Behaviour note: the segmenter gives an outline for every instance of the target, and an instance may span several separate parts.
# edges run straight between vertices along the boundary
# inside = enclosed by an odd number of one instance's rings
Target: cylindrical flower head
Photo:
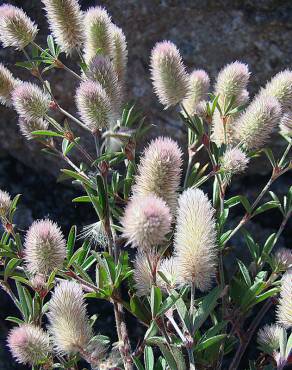
[[[54,269],[61,268],[66,255],[66,243],[63,235],[58,225],[50,220],[46,219],[34,221],[26,234],[24,246],[25,259],[27,270],[32,274],[50,274]]]
[[[137,247],[148,251],[150,248],[157,247],[165,241],[166,234],[170,233],[171,227],[171,216],[170,211],[164,200],[154,195],[150,195],[146,196],[134,196],[127,205],[123,218],[120,220],[123,227],[123,236],[127,239],[129,244],[133,247]]]
[[[71,54],[75,49],[81,49],[84,38],[83,27],[83,15],[81,11],[80,6],[77,0],[41,0],[45,6],[46,13],[50,29],[57,44],[60,46],[61,50],[67,54]]]
[[[150,194],[154,194],[164,200],[174,215],[177,204],[177,193],[180,183],[182,160],[182,152],[176,142],[169,138],[165,137],[159,137],[151,142],[145,150],[141,159],[138,169],[138,174],[136,178],[136,183],[133,188],[133,196],[146,196]]]
[[[280,124],[280,133],[283,135],[287,136],[292,137],[292,111],[287,111],[289,112],[285,113],[281,119]]]
[[[1,190],[0,191],[0,217],[1,219],[5,219],[8,216],[12,202],[10,195],[8,192]]]
[[[41,90],[37,85],[27,82],[23,82],[16,87],[12,93],[12,101],[15,109],[20,116],[27,120],[34,120],[43,118],[49,109],[50,99],[49,95]]]
[[[19,121],[18,123],[21,134],[28,140],[36,139],[36,136],[33,135],[32,132],[40,130],[47,130],[48,126],[48,122],[42,119],[30,120],[28,121],[24,118],[20,117]]]
[[[121,28],[120,28],[113,24],[110,24],[110,31],[112,42],[112,50],[111,54],[112,62],[114,66],[116,73],[117,73],[119,82],[123,84],[124,83],[127,66],[128,54],[126,38]]]
[[[53,338],[53,342],[57,351],[63,354],[70,354],[79,352],[87,347],[92,337],[92,331],[89,322],[86,310],[86,306],[82,289],[80,285],[72,281],[63,281],[56,287],[48,306],[48,314],[47,314],[50,324],[49,330]]]
[[[27,16],[23,10],[19,8],[12,5],[5,4],[0,7],[0,39],[4,47],[13,47],[19,50],[21,50],[34,40],[38,31],[37,27],[33,21]]]
[[[238,141],[242,143],[245,148],[249,150],[254,150],[259,149],[266,143],[274,129],[279,124],[281,117],[281,107],[277,99],[271,96],[257,96],[254,100],[240,117],[236,124],[236,134]]]
[[[40,328],[32,324],[24,324],[11,330],[9,334],[7,342],[13,357],[18,363],[30,365],[38,365],[42,361],[46,359],[51,350],[50,342],[48,334],[46,333]]]
[[[249,160],[249,159],[244,152],[240,149],[235,147],[236,148],[233,148],[227,149],[222,158],[221,163],[221,168],[226,172],[229,174],[233,174],[240,173],[244,172],[248,164]]]
[[[179,278],[183,284],[189,284],[193,282],[201,291],[205,291],[209,289],[214,275],[215,277],[217,262],[216,237],[214,215],[214,210],[206,195],[200,189],[188,189],[182,193],[179,199],[179,203],[177,217],[177,223],[175,237],[175,255],[177,258],[177,265]]]
[[[285,113],[290,110],[292,110],[292,71],[288,70],[280,72],[273,77],[270,82],[267,83],[264,89],[261,90],[260,95],[274,96],[278,100],[281,105],[283,112]]]
[[[274,257],[276,264],[277,262],[277,267],[283,271],[285,271],[292,268],[292,250],[287,248],[280,248],[275,252]]]
[[[197,106],[202,100],[206,100],[210,84],[210,80],[208,74],[203,70],[194,70],[189,77],[189,93],[187,97],[183,101],[183,105],[189,115],[193,115],[196,111]]]
[[[110,30],[111,24],[111,19],[108,13],[104,8],[98,6],[89,8],[85,14],[84,21],[85,33],[85,37],[84,56],[86,63],[90,62],[91,58],[98,54],[107,56],[111,56],[113,46],[113,42],[112,37]]]
[[[112,109],[117,112],[121,111],[120,110],[121,102],[121,88],[120,84],[118,80],[118,76],[109,57],[105,57],[101,55],[96,55],[98,56],[93,57],[90,62],[86,74],[90,80],[98,82],[103,87],[107,94],[111,102]]]
[[[78,111],[84,124],[87,125],[90,130],[95,131],[104,128],[108,127],[113,115],[111,109],[110,100],[105,90],[100,83],[88,80],[81,83],[78,89],[77,89],[75,98]]]
[[[171,41],[164,41],[156,44],[152,51],[150,65],[151,63],[151,77],[153,84],[154,90],[161,104],[162,104],[167,108],[171,106],[174,106],[182,101],[187,96],[189,85],[189,79],[178,48]]]
[[[151,262],[158,261],[159,257],[154,251],[148,251],[147,253],[139,251],[135,256],[134,265],[134,276],[136,292],[137,296],[146,296],[150,294],[151,288],[153,284],[153,277],[151,271],[150,264],[149,266],[149,261]]]
[[[277,310],[277,319],[278,323],[285,327],[287,329],[291,328],[292,326],[292,270],[288,270],[283,276],[281,282],[281,288],[280,293],[279,304]]]
[[[12,103],[11,96],[12,92],[20,82],[20,81],[14,78],[12,74],[8,69],[4,67],[4,65],[0,63],[0,103],[9,107],[13,104]]]
[[[267,348],[268,349],[270,354],[274,353],[273,352],[278,350],[280,345],[280,339],[281,331],[283,330],[280,325],[275,324],[271,324],[273,325],[266,325],[258,331],[257,341],[259,345],[263,348]]]

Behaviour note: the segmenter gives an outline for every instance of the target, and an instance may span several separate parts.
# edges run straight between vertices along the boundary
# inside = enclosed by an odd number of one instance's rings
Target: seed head
[[[50,220],[46,219],[38,220],[32,224],[27,232],[25,239],[24,248],[25,260],[27,269],[32,275],[37,274],[50,274],[54,269],[61,268],[66,255],[66,243],[63,235],[58,225]]]
[[[151,142],[145,150],[140,162],[138,169],[138,174],[136,178],[136,183],[133,189],[133,196],[137,195],[146,196],[150,194],[154,194],[164,200],[174,215],[177,203],[177,193],[180,183],[182,160],[182,153],[176,142],[169,138],[165,137],[159,137]]]
[[[240,173],[244,172],[248,164],[249,160],[249,159],[244,152],[240,149],[235,147],[236,148],[233,148],[227,149],[222,158],[221,162],[221,166],[224,171],[231,175],[233,174]]]
[[[38,31],[37,27],[33,21],[27,16],[23,10],[19,8],[12,5],[6,4],[0,6],[0,39],[4,47],[13,47],[18,50],[21,50],[34,40],[36,36]]]
[[[280,339],[281,331],[283,330],[282,327],[276,324],[271,324],[273,325],[266,325],[258,331],[257,341],[259,345],[262,349],[264,349],[269,352],[267,353],[273,354],[273,352],[278,350],[280,345]]]
[[[291,328],[292,326],[292,271],[290,268],[283,276],[281,282],[281,288],[278,308],[277,309],[277,319],[278,323],[287,329]]]
[[[155,195],[150,195],[146,196],[134,196],[128,204],[121,222],[123,229],[123,235],[133,247],[137,247],[148,251],[150,248],[157,247],[165,241],[166,234],[170,233],[171,227],[171,216],[170,211],[164,200],[163,200]]]
[[[193,282],[201,291],[205,291],[209,289],[216,270],[217,259],[216,238],[214,215],[214,210],[206,195],[200,189],[188,189],[182,193],[179,199],[177,218],[177,222],[175,238],[175,254],[177,261],[178,274],[182,283],[187,284]]]
[[[282,135],[292,137],[292,111],[287,111],[289,112],[285,113],[281,119],[280,124],[280,132]]]
[[[89,322],[86,310],[86,306],[81,286],[75,282],[71,281],[63,281],[56,287],[48,306],[48,314],[47,314],[50,324],[49,330],[52,336],[57,351],[62,354],[73,354],[85,349],[89,344],[92,337],[92,331]]]
[[[49,95],[41,90],[37,85],[27,82],[23,82],[16,87],[13,91],[12,96],[12,101],[15,109],[19,115],[28,121],[35,120],[43,118],[49,109],[50,99]]]
[[[110,102],[109,98],[105,90],[100,83],[88,80],[83,82],[82,82],[76,92],[75,98],[77,107],[82,120],[92,131],[108,127],[110,122],[112,119],[112,114]]]
[[[285,271],[292,268],[292,250],[287,248],[280,248],[275,252],[274,257],[278,267],[283,271]]]
[[[1,190],[0,191],[0,217],[2,220],[7,218],[10,210],[11,204],[12,206],[12,201],[9,193],[5,191]]]
[[[183,100],[183,105],[189,115],[195,115],[197,106],[202,100],[206,100],[210,84],[210,80],[208,74],[203,70],[194,70],[189,77],[189,92],[188,97]]]
[[[84,39],[83,28],[83,15],[81,11],[80,6],[77,0],[42,0],[43,4],[45,5],[45,9],[50,29],[57,44],[60,46],[61,50],[67,54],[71,54],[75,49],[81,49],[82,44]]]
[[[162,104],[167,108],[171,106],[174,106],[182,101],[186,96],[188,92],[189,84],[188,76],[179,51],[173,43],[169,41],[164,41],[156,44],[152,51],[150,65],[151,63],[151,77],[153,84],[154,90],[161,104]]]
[[[47,130],[48,126],[48,122],[42,119],[28,120],[28,122],[25,118],[21,117],[20,116],[18,124],[21,133],[27,140],[31,140],[36,138],[37,137],[32,134],[32,132],[40,130]]]
[[[37,365],[42,361],[46,359],[51,350],[49,338],[48,334],[46,333],[40,328],[32,324],[24,324],[11,330],[9,334],[7,342],[13,357],[15,358],[16,362],[33,366],[33,365]]]
[[[254,150],[259,149],[266,143],[274,129],[279,123],[281,116],[281,107],[277,99],[271,96],[257,96],[254,100],[240,117],[236,124],[236,133],[238,141],[240,141],[247,150]]]
[[[9,107],[13,104],[12,103],[11,96],[12,92],[20,82],[20,81],[14,78],[12,74],[8,69],[4,67],[4,65],[0,63],[0,103]]]
[[[119,82],[123,85],[125,78],[127,66],[128,54],[126,38],[123,32],[120,28],[113,24],[110,24],[110,31],[112,42],[112,48],[111,55],[113,64],[118,77]]]

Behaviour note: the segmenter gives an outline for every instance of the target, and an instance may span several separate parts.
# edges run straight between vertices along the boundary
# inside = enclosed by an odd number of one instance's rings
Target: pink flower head
[[[12,92],[20,82],[20,81],[14,78],[12,74],[4,65],[0,63],[0,103],[9,107],[12,105],[11,96]]]

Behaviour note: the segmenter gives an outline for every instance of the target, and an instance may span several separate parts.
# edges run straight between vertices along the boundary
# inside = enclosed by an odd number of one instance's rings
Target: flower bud
[[[292,111],[287,111],[289,112],[285,113],[281,119],[280,124],[280,132],[282,135],[292,137]]]
[[[0,191],[0,218],[5,220],[8,217],[9,213],[12,203],[12,201],[9,193],[5,191],[1,190]]]
[[[21,117],[20,118],[18,123],[21,134],[28,140],[36,139],[36,136],[33,135],[32,132],[40,130],[47,130],[48,126],[48,122],[47,122],[42,119],[28,120],[28,122],[25,118]]]
[[[169,41],[164,41],[156,44],[151,53],[151,77],[153,84],[154,90],[161,104],[162,104],[167,108],[175,105],[181,102],[186,96],[188,92],[189,84],[188,76],[179,51],[173,43]]]
[[[162,273],[166,279],[167,279],[168,283],[158,274],[159,276],[157,280],[157,284],[162,290],[166,291],[169,289],[174,289],[177,287],[178,283],[178,269],[177,265],[178,261],[175,257],[168,257],[170,258],[165,258],[161,260],[158,271]]]
[[[36,36],[38,31],[37,27],[33,21],[27,16],[23,10],[10,4],[5,4],[0,7],[0,39],[4,47],[13,47],[19,50],[21,50],[29,44],[34,40]]]
[[[280,293],[279,304],[277,310],[277,319],[278,323],[287,329],[291,328],[292,326],[292,270],[288,270],[283,276],[281,280],[281,288]]]
[[[222,158],[221,163],[221,168],[230,175],[244,172],[248,164],[249,160],[249,159],[244,152],[240,149],[235,147],[236,148],[233,148],[227,149]]]
[[[122,84],[124,83],[127,65],[128,54],[126,38],[123,32],[120,28],[113,24],[111,24],[110,27],[110,32],[112,40],[112,50],[111,52],[112,62],[118,77],[119,82]]]
[[[274,257],[274,259],[276,263],[278,268],[283,271],[285,271],[292,268],[292,250],[287,248],[280,248],[275,252]]]
[[[257,341],[261,348],[265,348],[268,349],[271,354],[279,349],[280,345],[280,339],[281,331],[283,330],[280,325],[275,324],[271,324],[273,325],[266,325],[258,331]]]
[[[0,63],[0,103],[9,107],[13,104],[12,103],[11,96],[12,92],[20,82],[20,81],[14,78],[12,74],[8,69],[4,67],[4,65]]]

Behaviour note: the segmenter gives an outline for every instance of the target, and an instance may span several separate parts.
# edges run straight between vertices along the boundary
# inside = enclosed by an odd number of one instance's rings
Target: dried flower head
[[[207,95],[209,88],[210,84],[210,80],[208,74],[203,70],[194,70],[189,77],[189,93],[187,97],[183,101],[183,105],[189,115],[193,115],[196,111],[197,105],[203,100],[207,99]]]
[[[113,46],[112,36],[110,30],[111,24],[111,19],[107,11],[101,7],[98,6],[89,8],[85,14],[84,20],[85,34],[84,58],[88,64],[93,56],[100,54],[106,56],[111,56],[112,52]]]
[[[182,193],[179,199],[179,203],[177,217],[177,223],[175,237],[175,255],[177,258],[177,265],[179,277],[182,283],[194,283],[196,287],[203,291],[207,291],[210,287],[211,283],[216,271],[217,258],[215,225],[214,216],[214,210],[206,195],[200,189],[188,189]]]
[[[279,123],[281,116],[281,107],[277,99],[271,96],[257,96],[246,110],[240,117],[236,124],[236,132],[237,138],[243,145],[246,149],[251,150],[259,149],[266,143],[274,129]]]
[[[120,28],[113,24],[110,24],[110,32],[112,40],[112,50],[111,54],[112,62],[118,77],[119,82],[123,85],[124,81],[127,67],[128,54],[126,38],[121,28]]]
[[[150,248],[157,247],[165,241],[166,234],[170,233],[171,227],[171,216],[169,208],[166,204],[165,201],[155,195],[150,195],[146,196],[134,196],[128,204],[125,210],[124,217],[120,220],[123,227],[123,235],[133,247],[137,247],[148,251]]]
[[[138,252],[135,257],[134,264],[134,276],[136,292],[137,296],[146,296],[150,294],[151,288],[153,284],[152,266],[156,265],[158,268],[159,262],[159,256],[155,252],[150,250],[147,253],[139,251]],[[150,268],[149,260],[151,264]]]
[[[277,265],[277,267],[283,271],[285,271],[292,268],[292,250],[287,248],[280,248],[275,252],[274,257],[275,261]]]
[[[140,162],[138,169],[138,174],[136,178],[136,183],[133,189],[133,196],[137,195],[146,196],[150,194],[154,194],[165,201],[173,214],[175,211],[177,203],[177,193],[179,186],[181,174],[182,157],[182,153],[176,142],[169,138],[165,137],[159,137],[151,142],[145,150]]]
[[[51,350],[49,338],[48,334],[46,333],[40,328],[32,324],[24,324],[11,330],[8,337],[8,345],[13,356],[18,363],[32,365],[37,365],[42,361],[46,359]]]
[[[273,352],[278,350],[280,345],[280,339],[281,331],[283,330],[282,327],[276,324],[271,324],[273,325],[266,325],[258,331],[257,341],[259,345],[262,349],[265,349],[268,353],[272,354]]]
[[[281,105],[283,112],[285,113],[290,110],[292,110],[292,71],[288,70],[280,72],[273,77],[270,82],[267,83],[264,89],[261,90],[260,95],[274,96],[278,100]]]
[[[221,168],[229,174],[233,174],[240,173],[244,172],[248,164],[249,160],[249,159],[244,152],[240,149],[236,147],[228,149],[227,149],[222,158],[221,163]]]
[[[44,219],[33,222],[26,234],[24,246],[24,250],[26,266],[28,270],[31,274],[50,274],[54,269],[62,267],[66,254],[66,242],[59,226],[55,223],[48,219]]]
[[[109,98],[105,90],[100,83],[88,80],[83,82],[82,82],[76,92],[75,98],[77,107],[82,120],[89,129],[93,131],[108,127],[110,122],[112,119],[112,114],[110,102]]]
[[[13,104],[12,103],[11,96],[12,92],[20,82],[19,80],[15,79],[10,71],[1,63],[0,64],[0,103],[9,107]]]
[[[178,283],[178,260],[174,257],[170,257],[168,258],[164,258],[160,263],[158,271],[162,273],[167,280],[167,282],[159,275],[158,279],[157,280],[157,284],[161,289],[166,291],[169,289],[174,289],[177,287]]]
[[[281,280],[281,288],[278,308],[277,309],[277,321],[283,326],[287,329],[291,328],[292,326],[292,270],[288,270],[283,276]]]
[[[84,38],[83,29],[83,15],[81,11],[80,6],[77,0],[41,0],[45,6],[46,14],[48,21],[50,29],[57,44],[60,46],[61,50],[67,54],[71,54],[75,49],[81,49]]]
[[[37,85],[27,82],[23,82],[17,86],[14,90],[12,94],[12,99],[14,107],[18,114],[25,119],[29,121],[43,118],[49,110],[50,99],[49,95],[41,90]]]
[[[37,138],[32,133],[32,132],[40,130],[47,130],[48,126],[48,122],[42,119],[28,120],[22,117],[20,117],[18,123],[21,134],[27,139],[30,140]]]
[[[34,40],[36,36],[38,31],[37,27],[33,21],[27,16],[23,10],[10,4],[5,4],[0,7],[0,39],[4,47],[13,47],[19,50],[21,50]]]
[[[187,96],[189,85],[189,79],[178,48],[171,41],[164,41],[156,44],[153,49],[151,55],[151,77],[155,92],[161,104],[162,104],[167,108],[175,105],[181,102]]]
[[[287,136],[292,137],[292,111],[287,111],[289,112],[285,113],[281,119],[280,124],[280,133],[283,135]]]
[[[9,214],[10,208],[12,204],[12,201],[9,193],[5,191],[1,190],[0,191],[0,217],[3,221],[3,219],[7,218],[8,214]]]
[[[47,314],[50,324],[49,330],[52,336],[57,351],[64,354],[70,354],[79,352],[80,350],[84,350],[89,344],[92,337],[92,331],[89,322],[86,310],[86,306],[81,286],[75,282],[71,281],[62,281],[55,289],[51,299],[48,305],[48,314]]]

